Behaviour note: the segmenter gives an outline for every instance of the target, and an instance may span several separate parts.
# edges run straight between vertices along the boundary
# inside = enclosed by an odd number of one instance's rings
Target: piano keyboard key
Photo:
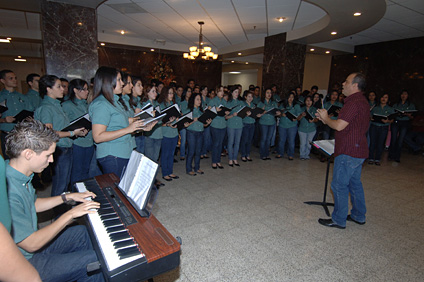
[[[123,241],[117,242],[116,242],[113,244],[116,249],[118,249],[130,246],[134,246],[135,244],[133,240],[131,239]]]

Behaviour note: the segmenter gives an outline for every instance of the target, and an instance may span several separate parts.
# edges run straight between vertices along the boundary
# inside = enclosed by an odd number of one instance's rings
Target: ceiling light
[[[10,41],[11,40],[13,39],[9,37],[5,38]]]
[[[331,35],[336,35],[337,33],[338,32],[335,31],[331,32]]]
[[[28,60],[20,58],[15,58],[14,60],[18,62],[25,62]]]
[[[232,63],[234,63],[233,59],[231,62]]]
[[[10,43],[10,40],[6,39],[0,39],[0,43]]]
[[[18,58],[22,58],[22,56],[18,56]]]
[[[361,12],[356,12],[352,15],[357,16],[361,16]]]
[[[328,54],[331,52],[329,51],[324,52],[327,54]]]
[[[231,71],[228,73],[233,74],[239,74],[242,72],[236,71]]]
[[[316,50],[313,48],[310,49],[311,53],[312,52]]]
[[[249,64],[249,62],[244,63],[247,64]]]
[[[239,56],[243,54],[239,52],[238,54]]]
[[[105,43],[101,42],[103,43],[100,43],[101,46],[105,46]]]
[[[195,59],[202,60],[200,59],[207,60],[215,60],[218,58],[218,54],[216,54],[212,52],[212,48],[208,46],[204,46],[202,30],[202,26],[204,25],[204,21],[199,21],[198,23],[200,26],[199,38],[199,42],[198,46],[193,46],[189,47],[189,52],[187,53],[183,53],[183,58],[191,60],[197,60]]]
[[[286,18],[284,17],[280,17],[276,18],[280,23],[284,21]]]
[[[122,30],[119,32],[123,35],[126,33],[124,32],[126,31]]]
[[[84,24],[82,22],[78,22],[77,24],[78,26],[82,26]]]
[[[151,51],[154,52],[156,50],[152,48]]]

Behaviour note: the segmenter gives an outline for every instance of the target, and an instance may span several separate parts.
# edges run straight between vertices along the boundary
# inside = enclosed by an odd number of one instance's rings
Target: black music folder
[[[118,187],[139,214],[143,217],[149,217],[152,211],[153,205],[157,195],[157,190],[154,184],[156,175],[158,170],[158,164],[148,158],[142,154],[134,150],[131,155],[127,166],[119,184]]]
[[[82,128],[84,127],[85,129],[90,130],[92,129],[92,124],[90,120],[89,114],[86,114],[70,122],[70,124],[66,127],[61,130],[62,131],[73,131],[77,129]]]
[[[222,117],[223,116],[227,115],[224,113],[227,112],[231,112],[233,108],[229,108],[222,105],[221,105],[217,108],[222,109],[218,112],[217,110],[217,115]]]
[[[190,112],[188,113],[172,123],[173,126],[176,125],[178,130],[181,130],[185,128],[185,126],[184,124],[188,122],[189,123],[191,123],[193,120],[192,116],[192,112]]]
[[[333,114],[334,117],[337,117],[339,113],[337,112],[342,108],[340,107],[335,105],[331,105],[329,109],[328,110],[328,115]]]
[[[15,118],[15,122],[17,123],[22,121],[26,118],[28,117],[32,117],[34,116],[34,112],[33,112],[26,110],[22,110],[21,112],[14,116]]]
[[[389,115],[388,116],[376,114],[373,114],[372,119],[372,121],[379,123],[385,123],[382,121],[387,119],[389,120],[393,120],[397,115],[398,117],[399,113],[393,113]]]
[[[305,109],[306,116],[303,118],[305,118],[309,121],[314,119],[315,117],[311,115],[311,113],[307,110]]]
[[[3,100],[5,101],[0,102],[0,113],[2,113],[8,110],[8,108],[6,104],[7,100]]]
[[[268,114],[274,116],[276,115],[277,111],[281,111],[279,109],[274,107],[275,108],[268,109],[270,110],[265,111],[265,114]]]
[[[181,116],[181,112],[179,108],[178,104],[174,104],[170,106],[161,110],[160,109],[160,114],[164,114],[165,113],[166,115],[162,120],[163,123],[167,123],[170,119],[170,118],[174,117],[177,118]]]
[[[405,115],[407,113],[412,114],[414,114],[419,111],[417,110],[407,110],[403,111],[396,109],[394,109],[395,111],[401,115]]]
[[[285,111],[284,113],[286,116],[288,118],[292,121],[297,120],[298,116],[295,115],[288,111]]]
[[[252,109],[246,106],[244,106],[237,112],[237,116],[241,118],[245,118],[247,116],[247,112],[250,112],[248,111],[252,112]]]
[[[212,109],[207,109],[198,119],[198,121],[204,123],[202,124],[207,124],[207,120],[215,118],[217,116],[217,112],[215,107],[210,108]]]
[[[251,117],[256,119],[258,115],[263,113],[266,111],[261,108],[257,107],[251,110]]]
[[[150,118],[154,116],[153,112],[154,110],[153,106],[150,104],[148,104],[142,108],[140,112],[134,115],[135,119],[137,117],[140,119],[145,119]]]

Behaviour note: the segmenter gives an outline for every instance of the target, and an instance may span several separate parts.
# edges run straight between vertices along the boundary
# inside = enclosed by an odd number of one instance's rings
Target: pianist
[[[8,186],[9,200],[12,219],[12,234],[15,242],[25,257],[38,271],[43,281],[104,281],[101,273],[89,275],[86,270],[87,264],[98,261],[85,226],[77,226],[67,227],[76,218],[95,211],[89,210],[98,208],[99,204],[93,201],[86,201],[87,197],[96,197],[92,192],[66,194],[48,198],[37,198],[31,182],[34,173],[41,173],[53,160],[53,156],[59,136],[39,121],[28,119],[16,125],[6,138],[6,153],[10,158],[6,165],[6,177]],[[51,224],[41,229],[37,229],[37,212],[43,212],[71,200],[81,203],[58,218]]]

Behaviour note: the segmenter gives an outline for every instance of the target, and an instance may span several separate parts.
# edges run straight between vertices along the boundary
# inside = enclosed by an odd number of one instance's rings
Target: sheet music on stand
[[[328,157],[329,157],[334,154],[335,142],[335,140],[333,139],[331,140],[320,140],[311,142],[312,145],[317,148],[321,150],[325,153],[326,153]]]
[[[118,186],[119,188],[142,217],[149,217],[156,197],[157,191],[154,185],[156,174],[158,170],[158,164],[154,162],[142,154],[134,150],[132,153],[124,174],[121,178],[121,180]]]

